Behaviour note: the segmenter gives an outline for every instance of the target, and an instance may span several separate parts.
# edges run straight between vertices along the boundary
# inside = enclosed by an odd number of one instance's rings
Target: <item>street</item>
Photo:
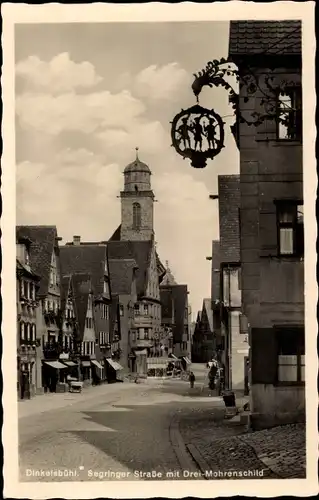
[[[22,481],[62,481],[59,476],[36,475],[52,469],[76,471],[79,476],[75,478],[70,474],[62,480],[100,480],[125,479],[163,479],[171,471],[178,477],[182,470],[172,444],[171,425],[174,416],[180,411],[193,412],[198,406],[210,404],[221,405],[222,403],[206,397],[199,397],[199,388],[192,390],[196,396],[190,395],[189,383],[182,381],[163,381],[149,380],[145,383],[137,384],[119,384],[92,388],[82,394],[73,394],[69,396],[70,400],[76,402],[71,405],[42,413],[20,418],[19,427],[20,476]],[[200,367],[197,371],[199,385],[204,372]],[[96,390],[100,393],[94,398],[88,394]],[[147,477],[153,473],[158,473],[159,477]],[[113,472],[117,472],[117,477],[113,477]],[[42,395],[36,399],[47,397]]]
[[[217,474],[231,474],[235,471],[256,471],[250,474],[262,474],[264,478],[276,478],[281,477],[259,460],[251,446],[241,437],[245,436],[245,428],[237,422],[224,420],[224,405],[221,398],[210,395],[207,388],[203,389],[206,372],[205,365],[192,365],[196,378],[195,389],[190,389],[188,382],[179,380],[149,380],[139,384],[129,383],[106,385],[89,388],[81,394],[57,394],[42,396],[22,404],[19,414],[19,435],[20,481],[63,481],[160,480],[215,479]],[[292,429],[293,440],[298,439],[296,430]],[[290,455],[289,470],[293,471],[293,462]],[[300,455],[294,458],[300,468]],[[302,440],[297,445],[302,447]]]

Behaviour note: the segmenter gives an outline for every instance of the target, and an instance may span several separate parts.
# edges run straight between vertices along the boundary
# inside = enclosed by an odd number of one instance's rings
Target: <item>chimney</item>
[[[81,243],[81,236],[75,235],[73,237],[73,245],[80,245]]]

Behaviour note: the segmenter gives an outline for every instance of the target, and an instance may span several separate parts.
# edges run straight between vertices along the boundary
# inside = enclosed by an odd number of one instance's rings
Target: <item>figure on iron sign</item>
[[[215,111],[204,108],[197,104],[187,110],[183,110],[173,119],[171,133],[172,141],[172,145],[183,158],[187,157],[191,159],[191,165],[196,168],[205,168],[207,159],[213,159],[221,150],[224,146],[224,123],[219,115]]]

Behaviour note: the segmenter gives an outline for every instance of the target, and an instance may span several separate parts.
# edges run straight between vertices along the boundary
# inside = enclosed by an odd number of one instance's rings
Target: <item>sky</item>
[[[78,234],[84,241],[96,241],[108,239],[120,223],[120,202],[118,195],[123,186],[123,170],[135,157],[135,148],[139,147],[139,156],[152,170],[152,187],[156,196],[154,226],[158,252],[163,264],[167,260],[177,283],[188,285],[193,317],[201,307],[203,298],[210,296],[211,263],[205,259],[211,254],[212,240],[218,238],[218,202],[209,199],[209,194],[216,194],[218,175],[236,174],[239,170],[239,155],[229,127],[233,120],[227,92],[222,89],[204,89],[199,103],[225,117],[225,149],[203,169],[195,169],[171,147],[170,122],[178,112],[196,103],[191,88],[194,73],[205,67],[208,61],[227,56],[229,28],[228,22],[179,22],[146,23],[132,22],[128,23],[92,23],[20,24],[15,27],[16,104],[17,224],[56,224],[62,244]]]

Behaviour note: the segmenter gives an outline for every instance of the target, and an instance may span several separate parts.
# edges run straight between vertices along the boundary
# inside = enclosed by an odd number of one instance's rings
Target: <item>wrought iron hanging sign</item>
[[[173,120],[171,130],[172,145],[182,158],[190,158],[192,166],[196,168],[205,168],[208,159],[212,159],[219,154],[224,146],[224,123],[222,119],[215,111],[204,108],[198,104],[199,95],[204,87],[223,87],[229,93],[229,102],[232,106],[235,122],[230,127],[238,147],[238,127],[240,123],[250,126],[258,127],[265,121],[275,120],[287,128],[291,137],[291,129],[301,128],[301,93],[297,92],[297,98],[291,99],[291,104],[287,103],[290,99],[284,99],[285,108],[282,113],[278,114],[279,96],[290,97],[291,89],[300,87],[299,76],[291,82],[284,79],[276,73],[275,68],[269,68],[264,75],[257,74],[244,62],[239,63],[240,70],[234,66],[233,61],[222,58],[207,63],[206,68],[194,75],[195,79],[192,85],[192,90],[198,103],[187,110],[182,110]],[[260,110],[241,109],[239,99],[238,86],[240,90],[240,96],[244,104],[257,94],[260,98]],[[296,101],[296,106],[291,105]],[[232,84],[227,79],[231,79]]]
[[[191,164],[194,168],[205,168],[208,159],[212,159],[219,154],[224,145],[224,123],[222,119],[214,110],[209,110],[197,104],[186,110],[183,110],[177,114],[171,123],[172,124],[171,131],[172,145],[178,153],[184,158],[190,158]]]

